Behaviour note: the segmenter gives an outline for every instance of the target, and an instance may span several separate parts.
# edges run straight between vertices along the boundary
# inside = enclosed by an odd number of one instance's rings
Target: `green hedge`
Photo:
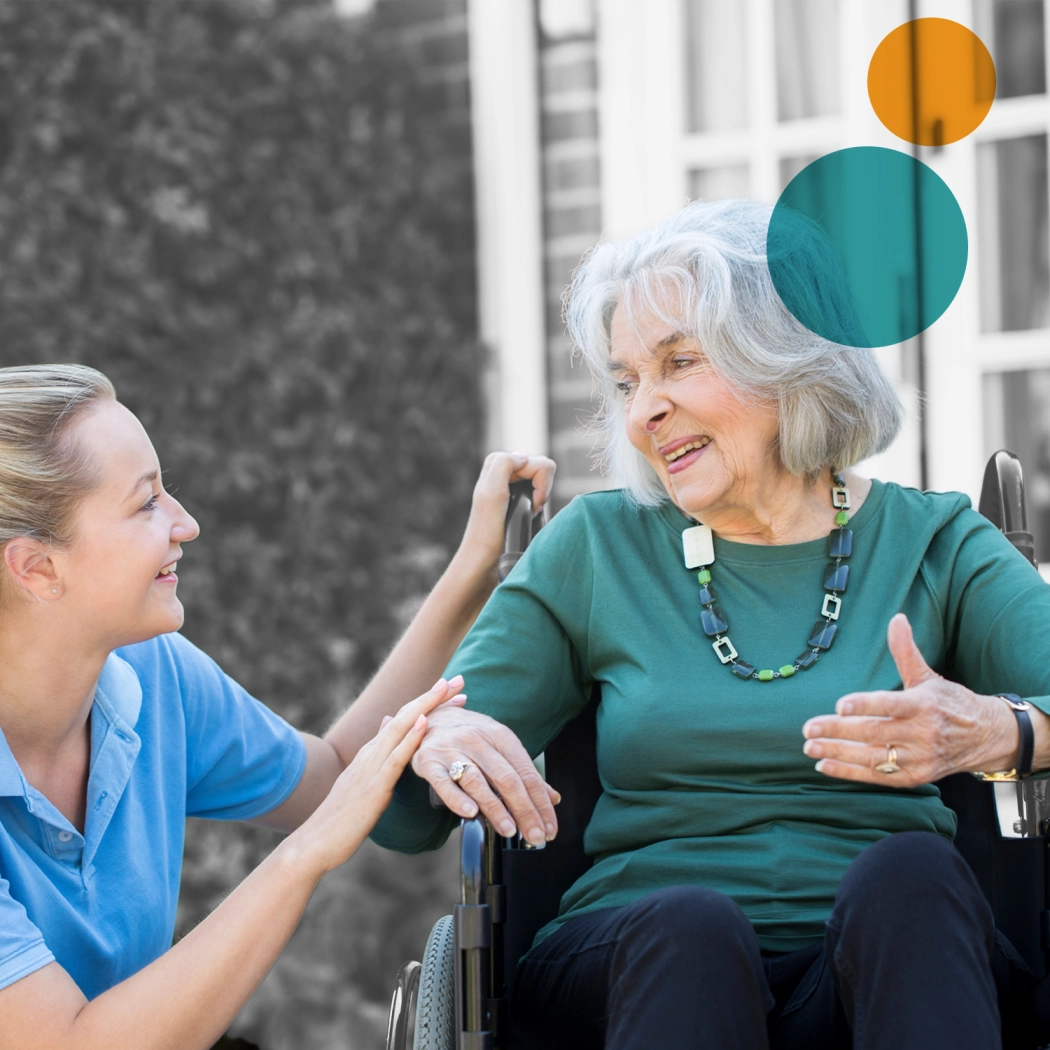
[[[370,19],[343,21],[324,3],[203,0],[144,2],[0,0],[0,364],[79,360],[104,370],[154,438],[170,486],[201,524],[202,537],[187,547],[180,590],[187,612],[185,632],[250,689],[302,728],[319,731],[353,698],[444,564],[463,526],[479,457],[479,351],[474,338],[472,191],[463,139],[433,108],[428,90]],[[306,923],[317,937],[292,945],[303,966],[278,972],[271,1001],[253,1003],[254,1033],[265,1045],[335,1046],[333,1032],[372,1034],[393,967],[425,924],[451,880],[444,858],[406,861],[370,850],[325,891],[325,914]],[[193,826],[189,837],[181,925],[193,922],[271,845],[270,836],[239,827]]]

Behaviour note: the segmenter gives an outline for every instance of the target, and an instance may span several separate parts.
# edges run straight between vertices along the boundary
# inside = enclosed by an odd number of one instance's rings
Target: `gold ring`
[[[901,771],[901,767],[898,763],[897,758],[897,750],[893,747],[887,744],[887,757],[886,761],[874,767],[876,771],[888,775]]]

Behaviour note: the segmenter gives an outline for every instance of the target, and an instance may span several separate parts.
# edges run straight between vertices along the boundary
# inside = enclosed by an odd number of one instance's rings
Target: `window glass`
[[[564,40],[576,37],[587,37],[594,33],[594,9],[592,0],[539,0],[539,24],[544,36],[551,40]]]
[[[1026,330],[1046,327],[1050,322],[1050,257],[1048,251],[1047,135],[1041,134],[980,144],[977,153],[978,195],[978,255],[980,271],[982,330],[989,332]]]
[[[779,160],[779,179],[781,193],[796,175],[819,157],[815,153],[810,155],[783,157]]]
[[[776,0],[774,7],[778,117],[782,121],[832,115],[839,113],[839,0]]]
[[[739,0],[683,0],[685,7],[685,59],[687,102],[687,130],[693,133],[744,129],[748,124],[746,21],[747,5]]]
[[[1044,23],[1044,0],[975,0],[975,31],[990,50],[995,63],[997,84],[996,97],[1003,98],[1046,93]]]
[[[1041,563],[1050,562],[1050,368],[989,374],[983,377],[984,439],[986,458],[1000,448],[1007,448],[1019,456],[1026,483],[1029,529],[1035,538],[1036,558]]]
[[[715,200],[730,197],[736,198],[748,196],[750,188],[749,166],[745,164],[735,164],[688,171],[688,195],[691,200]]]

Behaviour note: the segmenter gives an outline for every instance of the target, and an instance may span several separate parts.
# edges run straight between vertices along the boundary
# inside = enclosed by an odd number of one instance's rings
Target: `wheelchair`
[[[501,838],[481,814],[461,822],[461,899],[451,914],[438,920],[427,942],[422,961],[405,963],[398,972],[389,1015],[386,1050],[500,1050],[508,1045],[509,999],[518,961],[529,949],[537,931],[557,916],[562,895],[592,864],[583,849],[583,835],[601,791],[596,758],[595,714],[600,698],[597,686],[586,709],[568,723],[537,761],[545,778],[556,785],[563,798],[558,808],[559,834],[554,841],[535,848],[520,837]],[[970,865],[993,911],[997,928],[1010,940],[1036,977],[1029,1028],[1040,1045],[1050,1043],[1050,797],[1050,779],[991,784],[958,773],[937,783],[945,804],[958,814],[956,846]],[[978,508],[1034,566],[1034,541],[1028,530],[1023,475],[1016,455],[1001,449],[987,463]],[[521,556],[540,521],[531,512],[531,484],[515,483],[507,516],[505,552],[500,561],[501,581]],[[442,805],[432,791],[431,804]]]

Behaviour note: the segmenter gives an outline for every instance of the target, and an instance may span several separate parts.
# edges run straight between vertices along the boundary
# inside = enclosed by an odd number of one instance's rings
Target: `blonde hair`
[[[0,548],[16,537],[32,536],[58,548],[70,544],[77,505],[99,480],[80,447],[70,436],[71,424],[95,403],[115,400],[115,388],[105,375],[87,366],[58,364],[0,368]]]

